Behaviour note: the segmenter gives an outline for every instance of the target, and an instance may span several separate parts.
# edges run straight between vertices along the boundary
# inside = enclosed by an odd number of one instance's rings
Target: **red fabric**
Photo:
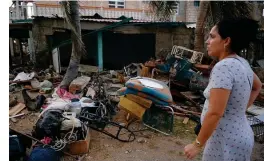
[[[66,90],[62,88],[58,88],[56,92],[59,97],[63,99],[69,99],[78,98],[79,100],[79,96],[78,95],[74,95]]]
[[[52,139],[48,137],[44,137],[41,141],[43,144],[47,144],[47,145],[51,143]]]

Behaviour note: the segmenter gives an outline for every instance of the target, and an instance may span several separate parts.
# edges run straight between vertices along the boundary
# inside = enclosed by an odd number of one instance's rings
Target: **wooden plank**
[[[210,65],[197,64],[193,65],[197,68],[202,69],[209,70],[210,69]]]
[[[142,119],[144,112],[145,114],[146,108],[143,107],[135,102],[132,101],[122,96],[120,99],[120,101],[118,105],[118,107],[123,109],[136,117],[140,119]]]
[[[140,105],[141,105],[146,108],[150,108],[152,104],[152,101],[142,97],[135,95],[131,94],[127,94],[126,97],[128,99],[139,104]]]
[[[12,110],[9,110],[9,116],[15,115],[19,113],[21,111],[26,107],[25,104],[21,103],[18,103],[17,105],[10,109]]]
[[[198,95],[196,95],[192,92],[189,91],[185,92],[179,92],[186,97],[190,98],[191,99],[199,99],[202,97]]]
[[[188,91],[186,92],[180,92],[182,95],[194,105],[198,107],[199,107],[199,104],[195,101],[193,100],[198,99],[201,97],[197,95],[194,95],[192,92]]]

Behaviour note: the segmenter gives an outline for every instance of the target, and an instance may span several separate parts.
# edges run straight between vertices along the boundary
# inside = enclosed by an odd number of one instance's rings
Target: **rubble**
[[[86,86],[89,82],[91,78],[86,76],[80,76],[82,77],[78,77],[72,81],[69,87],[69,92],[73,94],[77,93],[78,91],[78,93],[82,91]]]
[[[184,48],[179,47],[177,52],[168,55],[167,59],[151,59],[143,63],[133,63],[125,67],[121,70],[113,70],[98,72],[98,68],[82,65],[79,66],[79,72],[82,74],[70,83],[69,87],[62,87],[58,86],[62,77],[49,69],[38,72],[28,71],[10,74],[10,91],[15,92],[21,90],[23,97],[24,103],[18,102],[16,98],[10,93],[9,114],[10,119],[15,122],[19,117],[27,114],[27,112],[39,112],[38,119],[34,127],[33,136],[40,140],[47,138],[51,140],[50,145],[56,151],[62,151],[69,155],[82,155],[88,153],[90,141],[90,129],[98,131],[110,137],[123,142],[130,142],[135,140],[136,136],[133,131],[128,126],[136,120],[140,122],[149,129],[154,130],[166,135],[170,135],[173,131],[174,117],[178,116],[184,118],[183,124],[188,124],[189,120],[192,120],[199,124],[204,101],[203,91],[206,87],[209,81],[209,77],[212,66],[207,64],[201,64],[203,55]],[[255,107],[247,109],[256,115],[256,111],[263,111],[260,106],[258,110]],[[262,91],[256,100],[261,103],[264,99],[264,95]],[[185,50],[193,53],[187,58],[181,50]],[[142,138],[138,138],[137,143],[147,143],[146,139]],[[118,115],[122,115],[122,121],[114,118]],[[125,138],[118,133],[122,130],[122,135],[125,134],[130,137]],[[30,92],[37,94],[34,98],[29,96]],[[116,134],[110,127],[118,129]],[[125,153],[132,153],[128,149]]]

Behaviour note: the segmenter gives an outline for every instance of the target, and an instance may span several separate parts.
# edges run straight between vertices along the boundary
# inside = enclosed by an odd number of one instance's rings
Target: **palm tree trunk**
[[[65,75],[60,85],[63,86],[69,86],[70,83],[77,77],[78,73],[78,66],[79,68],[80,61],[82,54],[82,48],[80,48],[81,45],[79,40],[78,39],[78,38],[81,39],[81,28],[79,12],[79,6],[78,1],[69,1],[69,8],[65,9],[66,10],[70,8],[70,14],[71,24],[70,24],[74,29],[76,31],[75,33],[72,29],[71,35],[72,41],[72,52],[70,61]]]
[[[210,1],[200,1],[199,11],[198,12],[195,31],[194,50],[197,51],[204,52],[204,26],[209,7]]]

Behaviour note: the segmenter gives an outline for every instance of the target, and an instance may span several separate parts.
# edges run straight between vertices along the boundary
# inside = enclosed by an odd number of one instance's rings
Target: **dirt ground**
[[[137,122],[132,124],[130,128],[135,131],[142,130],[144,131],[136,132],[136,139],[132,142],[124,143],[110,137],[102,133],[92,130],[91,136],[90,149],[89,153],[84,156],[83,161],[87,160],[88,161],[140,161],[188,161],[183,154],[183,149],[185,145],[192,142],[196,137],[193,130],[195,124],[191,120],[185,125],[183,122],[183,118],[176,118],[174,124],[174,131],[170,136],[166,136],[158,132],[148,129],[141,124]],[[38,113],[29,113],[29,115],[18,118],[16,123],[10,122],[10,127],[11,127],[21,132],[31,134],[32,128],[36,121]],[[252,161],[264,161],[264,144],[255,143],[255,144],[252,156]],[[61,160],[69,161],[73,160],[72,158],[64,156]],[[202,157],[201,154],[192,161],[200,161]]]

